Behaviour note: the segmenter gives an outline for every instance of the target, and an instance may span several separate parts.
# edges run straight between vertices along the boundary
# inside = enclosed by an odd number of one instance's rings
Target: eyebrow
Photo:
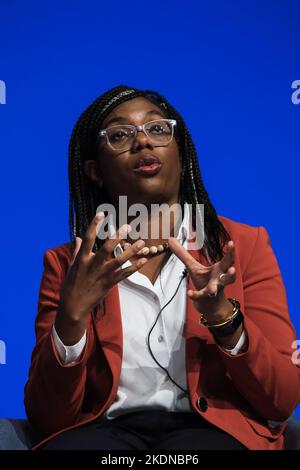
[[[115,122],[124,121],[128,121],[128,118],[121,116],[115,116],[108,120],[104,127],[106,127],[110,124]],[[165,118],[164,114],[159,110],[150,110],[145,113],[145,116],[155,115],[159,115],[163,118]]]

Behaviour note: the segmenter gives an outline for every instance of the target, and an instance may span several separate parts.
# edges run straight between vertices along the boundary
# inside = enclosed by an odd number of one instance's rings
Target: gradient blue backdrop
[[[1,153],[1,275],[0,337],[7,345],[7,365],[0,365],[1,400],[0,416],[24,417],[23,387],[26,380],[34,338],[34,321],[37,311],[38,292],[43,268],[42,260],[45,250],[68,241],[68,206],[67,147],[69,136],[76,119],[86,106],[108,88],[120,84],[155,89],[166,96],[184,117],[196,144],[205,183],[218,213],[241,222],[266,227],[279,262],[287,290],[291,316],[300,337],[299,305],[299,249],[297,244],[300,230],[298,214],[299,186],[299,136],[300,106],[291,102],[291,83],[299,78],[300,2],[289,0],[217,1],[173,0],[142,2],[136,0],[107,2],[95,1],[54,0],[41,2],[8,0],[0,0],[1,25],[0,30],[1,57],[0,78],[7,83],[7,104],[0,105]]]

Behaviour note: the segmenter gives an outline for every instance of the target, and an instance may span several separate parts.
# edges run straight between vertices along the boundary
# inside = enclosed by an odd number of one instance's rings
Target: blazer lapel
[[[186,339],[186,362],[187,382],[190,390],[191,398],[196,393],[199,377],[203,354],[202,352],[208,342],[212,343],[214,341],[213,337],[207,328],[198,323],[202,314],[194,307],[193,301],[187,296],[186,323],[185,335]],[[241,310],[244,311],[243,286],[238,263],[235,263],[237,270],[237,277],[235,282],[224,287],[224,293],[227,298],[235,298],[239,300],[241,305]],[[202,250],[188,250],[188,251],[197,261],[206,266],[210,264],[204,255]],[[195,288],[190,277],[188,275],[188,289],[194,290]]]
[[[185,358],[188,389],[192,400],[198,384],[201,364],[203,354],[202,351],[205,346],[210,334],[203,326],[198,323],[201,315],[199,311],[195,307],[193,301],[188,296],[187,298],[185,331],[186,351],[186,358]],[[202,264],[208,264],[201,250],[188,250],[189,254]],[[189,275],[188,276],[188,289],[194,290],[195,288]]]

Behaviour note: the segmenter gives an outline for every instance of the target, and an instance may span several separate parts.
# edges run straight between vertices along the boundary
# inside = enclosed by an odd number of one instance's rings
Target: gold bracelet
[[[231,323],[238,314],[240,310],[240,303],[236,299],[228,298],[227,300],[231,302],[233,306],[233,310],[229,318],[227,318],[224,322],[215,324],[209,324],[206,319],[202,315],[199,321],[200,324],[208,328],[212,327],[215,328],[221,327]]]

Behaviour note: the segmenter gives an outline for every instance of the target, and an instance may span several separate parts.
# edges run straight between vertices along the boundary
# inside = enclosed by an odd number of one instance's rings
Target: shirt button
[[[196,405],[198,409],[202,412],[205,412],[207,410],[208,406],[207,400],[202,396],[197,399]]]
[[[161,342],[165,339],[164,338],[161,334],[158,338],[158,342]]]

